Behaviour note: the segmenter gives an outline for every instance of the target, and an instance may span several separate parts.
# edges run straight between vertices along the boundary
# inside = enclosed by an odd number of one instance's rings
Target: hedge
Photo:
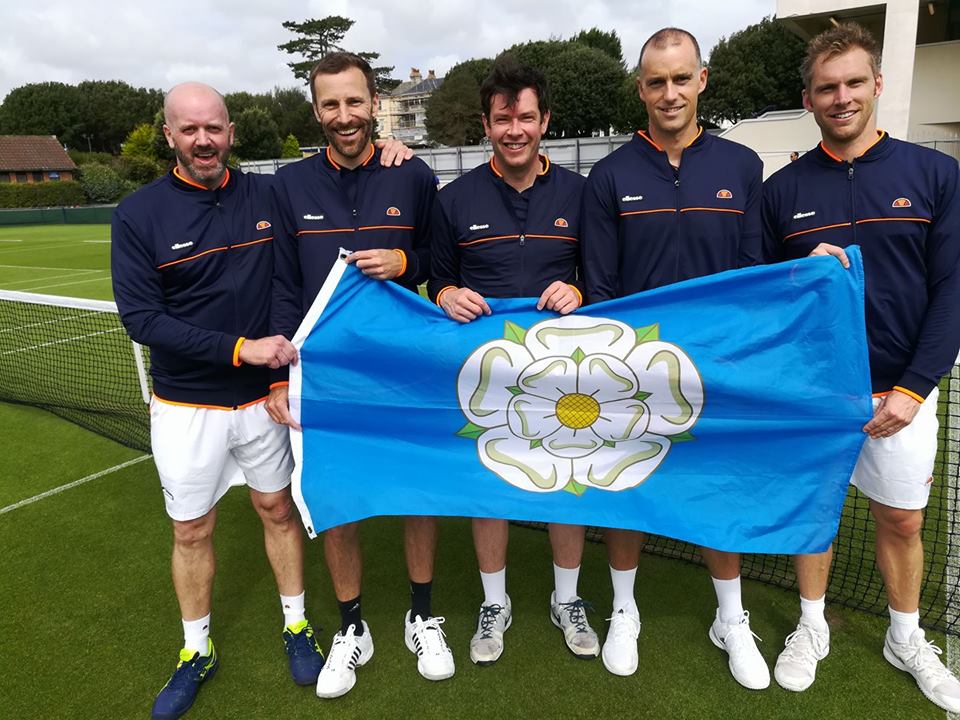
[[[86,203],[86,198],[83,190],[79,183],[74,181],[58,181],[54,182],[30,183],[0,183],[0,208],[29,208],[71,206],[82,205]]]

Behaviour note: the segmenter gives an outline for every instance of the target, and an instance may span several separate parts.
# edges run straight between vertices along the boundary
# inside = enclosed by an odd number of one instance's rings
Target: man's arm
[[[612,185],[612,178],[595,168],[589,175],[584,192],[581,216],[581,247],[586,300],[591,304],[616,297],[618,293],[619,261],[619,226],[620,220]]]
[[[739,267],[749,267],[764,264],[762,205],[762,162],[756,157],[756,165],[751,162],[750,175],[750,181],[748,185],[747,198],[741,223],[742,230],[739,247]]]
[[[444,202],[438,197],[434,204],[430,238],[431,256],[431,270],[428,291],[429,296],[450,318],[463,323],[469,322],[482,314],[491,314],[490,309],[483,297],[471,289],[460,287],[461,280],[459,258],[459,249],[455,228],[448,216]]]

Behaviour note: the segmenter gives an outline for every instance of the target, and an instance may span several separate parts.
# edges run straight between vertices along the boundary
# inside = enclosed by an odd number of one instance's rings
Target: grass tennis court
[[[340,700],[321,701],[288,680],[280,637],[281,616],[257,518],[242,489],[233,489],[221,503],[217,538],[219,567],[214,594],[213,634],[223,665],[187,717],[206,718],[504,717],[789,718],[943,718],[945,714],[923,698],[909,677],[891,668],[879,654],[887,619],[834,606],[827,607],[834,638],[830,657],[821,664],[817,682],[807,693],[792,694],[774,685],[759,694],[743,689],[728,675],[725,656],[706,639],[715,601],[706,571],[687,563],[645,556],[638,577],[638,598],[643,616],[640,671],[630,679],[608,675],[600,661],[574,660],[549,621],[546,606],[552,586],[549,546],[545,532],[513,528],[508,580],[515,616],[503,659],[490,669],[471,666],[467,650],[481,594],[467,520],[442,520],[434,606],[447,620],[444,626],[458,666],[455,678],[435,685],[421,679],[401,637],[407,594],[399,520],[375,520],[364,525],[365,579],[364,608],[377,648],[372,663],[359,671],[357,688]],[[168,570],[170,535],[154,468],[150,459],[115,469],[143,455],[34,408],[0,404],[3,452],[0,461],[0,542],[7,551],[0,558],[0,718],[131,718],[147,716],[153,697],[171,670],[181,640],[179,618]],[[108,226],[0,227],[0,288],[110,300]],[[743,597],[770,668],[797,618],[796,594],[745,580]],[[307,544],[307,608],[326,650],[339,621],[319,542]],[[597,607],[590,620],[602,635],[612,595],[602,545],[587,543],[580,592]],[[17,504],[100,472],[104,474],[26,505]],[[930,634],[942,646],[943,635]]]

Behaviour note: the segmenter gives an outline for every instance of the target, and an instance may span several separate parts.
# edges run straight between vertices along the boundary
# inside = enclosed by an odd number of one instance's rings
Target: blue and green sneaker
[[[295,683],[299,685],[314,685],[324,664],[324,657],[321,649],[314,635],[313,629],[308,620],[304,620],[292,625],[286,626],[283,631],[283,639],[292,677]]]
[[[159,693],[153,705],[151,717],[155,720],[174,720],[185,714],[193,704],[201,684],[214,676],[219,666],[219,660],[212,641],[208,639],[208,654],[202,657],[198,652],[181,649],[177,667],[170,679]]]

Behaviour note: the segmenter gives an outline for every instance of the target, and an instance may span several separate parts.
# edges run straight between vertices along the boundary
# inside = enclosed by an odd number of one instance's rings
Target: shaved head
[[[192,81],[179,84],[170,89],[164,97],[163,109],[165,122],[169,125],[171,121],[171,113],[177,113],[184,104],[191,105],[198,103],[213,103],[217,104],[229,122],[228,113],[224,98],[217,90],[210,86],[199,82]]]

